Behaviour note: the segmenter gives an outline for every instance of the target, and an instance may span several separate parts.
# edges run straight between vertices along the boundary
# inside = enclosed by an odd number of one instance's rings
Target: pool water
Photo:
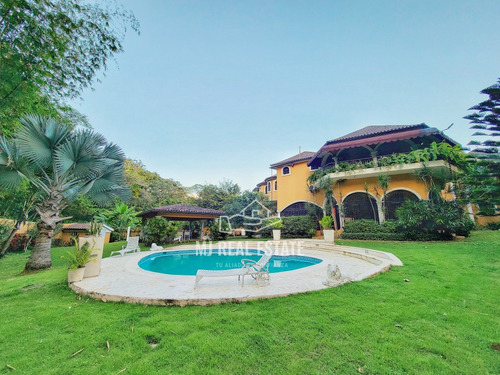
[[[243,267],[241,259],[259,260],[263,254],[263,251],[253,250],[247,250],[243,253],[237,250],[227,250],[222,252],[214,251],[210,253],[197,252],[196,250],[183,250],[181,251],[174,251],[155,253],[141,259],[138,264],[140,268],[149,271],[167,274],[178,275],[185,275],[194,276],[199,269],[210,270],[223,270]],[[321,259],[296,255],[284,256],[274,255],[269,262],[269,273],[275,273],[295,270],[321,263]]]

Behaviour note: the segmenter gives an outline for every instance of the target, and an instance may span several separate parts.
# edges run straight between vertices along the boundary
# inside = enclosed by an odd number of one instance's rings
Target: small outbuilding
[[[200,221],[202,226],[201,235],[203,237],[203,229],[208,219],[216,219],[226,214],[222,211],[200,207],[181,204],[176,204],[174,205],[162,206],[153,208],[137,215],[143,219],[143,222],[148,219],[158,216],[164,217],[169,220],[178,221],[187,221],[191,224],[194,221]]]
[[[88,234],[88,230],[90,229],[90,223],[68,223],[63,225],[63,227],[60,233],[59,233],[53,238],[57,239],[61,239],[61,243],[69,243],[72,236],[77,238],[84,237]],[[105,237],[104,243],[110,243],[110,237],[112,230],[114,229],[103,223],[103,227],[101,231],[101,236]]]

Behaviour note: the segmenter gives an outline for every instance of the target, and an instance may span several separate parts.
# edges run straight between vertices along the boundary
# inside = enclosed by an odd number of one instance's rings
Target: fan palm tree
[[[116,197],[127,199],[128,189],[125,185],[123,170],[124,154],[118,146],[107,142],[103,136],[90,130],[73,130],[51,118],[34,115],[27,115],[21,119],[21,127],[11,140],[0,136],[0,189],[15,189],[24,181],[28,181],[40,191],[40,197],[35,206],[39,219],[37,226],[38,230],[33,251],[25,266],[25,270],[42,269],[51,267],[50,249],[53,231],[57,223],[68,218],[60,217],[60,212],[74,199],[79,195],[85,195],[98,205],[105,206]]]

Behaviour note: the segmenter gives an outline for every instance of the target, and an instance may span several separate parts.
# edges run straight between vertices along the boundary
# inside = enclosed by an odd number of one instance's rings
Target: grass
[[[12,254],[0,260],[0,294],[2,323],[0,327],[0,373],[45,374],[118,374],[162,374],[166,373],[291,374],[297,373],[324,374],[500,374],[500,352],[493,350],[492,345],[500,342],[500,260],[500,232],[481,231],[472,233],[470,238],[449,243],[426,243],[367,241],[338,241],[343,244],[389,251],[400,257],[404,264],[374,278],[326,290],[288,297],[206,307],[173,308],[98,302],[74,294],[66,285],[66,268],[60,257],[65,248],[53,248],[53,269],[35,274],[18,276],[27,258],[27,254]],[[120,247],[123,243],[106,245],[105,254]],[[30,284],[38,287],[23,291]]]

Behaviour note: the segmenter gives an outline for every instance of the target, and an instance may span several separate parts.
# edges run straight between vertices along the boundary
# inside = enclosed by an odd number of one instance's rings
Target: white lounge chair
[[[129,237],[127,244],[122,247],[122,250],[119,250],[111,252],[110,257],[114,255],[115,254],[119,254],[123,257],[126,253],[139,252],[141,251],[139,245],[139,238],[138,236],[136,237]]]
[[[182,240],[182,234],[180,234],[180,235],[174,238],[173,238],[172,242],[181,242]]]
[[[244,277],[248,275],[252,276],[254,279],[268,281],[270,277],[268,266],[269,261],[274,253],[275,249],[271,252],[266,252],[258,261],[246,259],[241,260],[243,267],[234,269],[222,270],[198,270],[196,275],[195,288],[197,288],[200,280],[204,277],[215,277],[238,276],[238,281],[242,281],[241,287],[244,287]]]

